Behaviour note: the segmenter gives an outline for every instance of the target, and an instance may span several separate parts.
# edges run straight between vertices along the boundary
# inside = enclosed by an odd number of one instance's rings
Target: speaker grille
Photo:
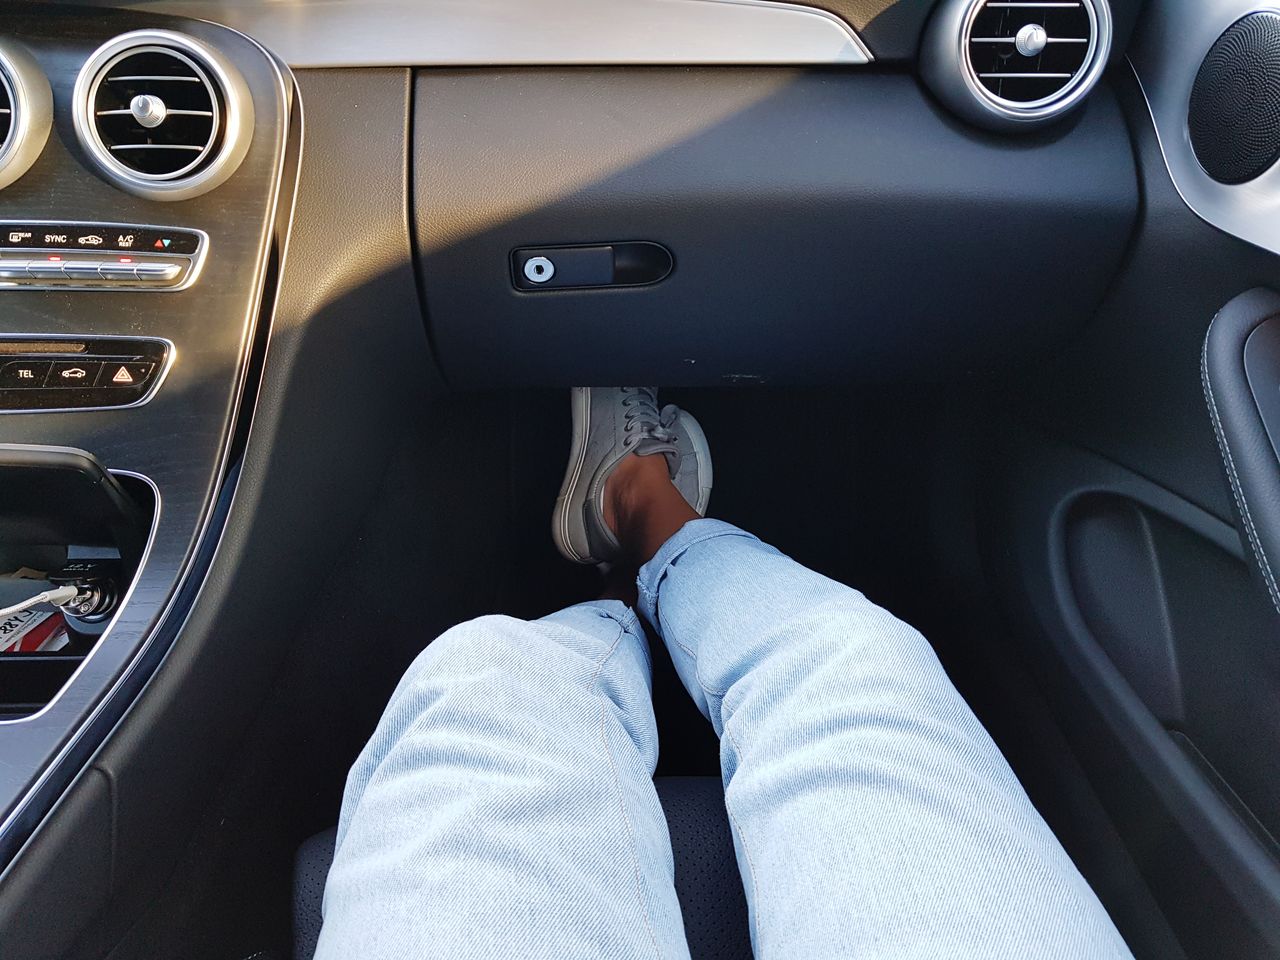
[[[1261,12],[1247,15],[1226,30],[1209,51],[1201,65],[1192,91],[1188,119],[1191,143],[1202,168],[1214,179],[1225,184],[1241,184],[1257,178],[1280,159],[1280,14]]]

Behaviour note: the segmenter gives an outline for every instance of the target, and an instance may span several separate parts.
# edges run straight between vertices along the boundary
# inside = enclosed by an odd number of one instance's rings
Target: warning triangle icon
[[[112,378],[112,382],[119,384],[133,384],[134,378],[125,366],[121,366]]]

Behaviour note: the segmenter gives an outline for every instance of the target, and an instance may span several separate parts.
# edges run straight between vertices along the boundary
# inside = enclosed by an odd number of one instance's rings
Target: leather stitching
[[[1208,358],[1209,342],[1213,328],[1221,314],[1219,312],[1211,322],[1202,350],[1201,363],[1202,386],[1210,412],[1216,440],[1225,463],[1234,500],[1244,522],[1246,531],[1246,537],[1257,560],[1273,606],[1280,612],[1280,590],[1253,520],[1228,444],[1210,381]]]

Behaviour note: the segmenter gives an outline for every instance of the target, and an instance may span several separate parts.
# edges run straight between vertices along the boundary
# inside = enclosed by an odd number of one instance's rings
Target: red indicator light
[[[120,263],[131,263],[133,262],[132,258],[126,257],[120,257],[119,260]]]
[[[54,255],[50,255],[47,259],[51,262],[55,262],[60,261],[64,259],[59,256]]]

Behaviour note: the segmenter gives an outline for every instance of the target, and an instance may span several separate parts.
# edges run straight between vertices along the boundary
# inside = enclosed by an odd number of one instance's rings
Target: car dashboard
[[[0,868],[16,869],[69,836],[86,837],[70,863],[88,892],[57,929],[36,928],[16,908],[4,916],[54,956],[109,903],[139,906],[164,875],[165,861],[192,829],[189,816],[156,816],[211,788],[286,655],[258,638],[289,629],[296,598],[334,577],[333,545],[352,539],[384,473],[390,440],[442,396],[632,382],[696,389],[839,390],[946,396],[953,385],[1048,378],[1121,286],[1151,209],[1153,176],[1196,218],[1262,252],[1280,252],[1267,173],[1248,204],[1213,176],[1182,129],[1202,50],[1248,5],[1036,0],[547,0],[93,2],[6,4],[0,71],[8,125],[0,160],[0,573],[104,561],[112,572],[106,615],[74,617],[67,647],[0,659]],[[1136,432],[1153,437],[1169,426],[1154,409]],[[1107,455],[1105,425],[1083,445]],[[1228,516],[1221,489],[1200,498]],[[1072,387],[1089,394],[1088,364]]]

